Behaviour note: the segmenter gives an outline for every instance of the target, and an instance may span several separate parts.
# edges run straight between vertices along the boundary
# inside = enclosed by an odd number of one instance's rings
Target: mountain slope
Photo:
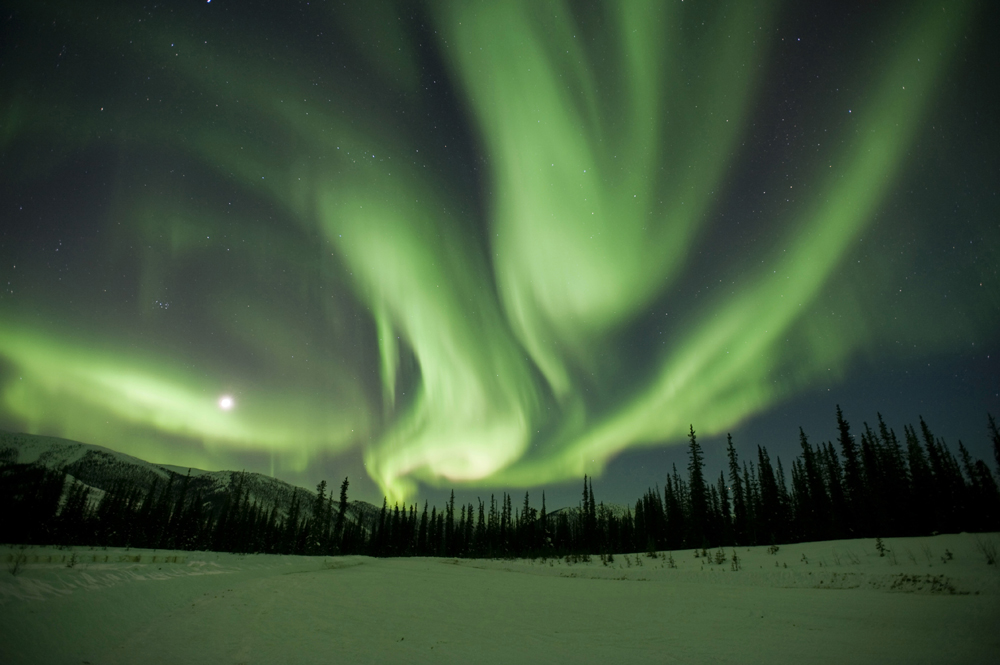
[[[190,471],[178,467],[153,463],[99,446],[59,438],[11,432],[0,430],[0,463],[36,464],[54,469],[62,468],[77,481],[93,488],[95,497],[100,497],[116,483],[128,480],[147,493],[155,481],[160,492],[172,480],[172,493],[178,494],[183,480]],[[201,493],[203,501],[214,510],[220,510],[231,492],[235,491],[242,477],[243,491],[249,491],[249,500],[268,507],[277,506],[279,515],[287,515],[294,492],[299,495],[303,515],[310,516],[316,493],[258,473],[230,471],[208,471],[191,468],[188,489],[189,494]],[[377,507],[362,501],[350,501],[347,516],[353,521],[376,512]]]

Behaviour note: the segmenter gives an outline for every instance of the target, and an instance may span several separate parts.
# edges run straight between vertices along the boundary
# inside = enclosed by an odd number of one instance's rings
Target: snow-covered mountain
[[[62,468],[77,481],[93,488],[92,497],[97,500],[117,482],[128,481],[146,491],[156,482],[161,490],[173,478],[173,491],[179,492],[183,478],[190,472],[188,494],[201,493],[204,501],[215,509],[221,508],[230,492],[236,489],[241,477],[244,491],[249,490],[249,500],[269,507],[276,504],[279,514],[286,515],[291,504],[293,493],[297,492],[305,515],[310,515],[316,492],[305,488],[297,487],[278,479],[256,473],[232,471],[211,471],[156,464],[100,446],[53,437],[8,432],[0,429],[0,463],[38,464],[50,468]],[[348,517],[354,520],[378,511],[377,507],[362,501],[351,501],[348,510]],[[338,487],[330,487],[335,493]]]

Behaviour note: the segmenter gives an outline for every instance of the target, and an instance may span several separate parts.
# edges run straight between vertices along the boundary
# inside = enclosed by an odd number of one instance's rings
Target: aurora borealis
[[[708,441],[818,395],[832,425],[833,400],[850,402],[867,384],[888,387],[885,401],[941,418],[958,401],[981,420],[946,436],[976,437],[990,409],[999,416],[1000,337],[997,68],[989,40],[996,10],[976,2],[856,4],[734,3],[367,2],[350,9],[326,3],[229,3],[217,0],[147,7],[97,2],[9,2],[3,26],[0,146],[0,427],[72,438],[175,466],[250,469],[305,480],[363,471],[392,501],[439,488],[536,487],[570,482],[684,441],[691,423]],[[953,377],[961,374],[975,400],[955,394]]]

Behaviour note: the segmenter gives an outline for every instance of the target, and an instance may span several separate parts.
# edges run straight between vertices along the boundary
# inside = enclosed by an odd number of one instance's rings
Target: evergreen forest
[[[235,473],[221,505],[216,508],[190,489],[190,476],[173,475],[161,487],[155,479],[147,490],[128,478],[119,479],[95,501],[90,487],[67,477],[65,469],[18,463],[0,455],[0,542],[41,545],[119,547],[283,554],[524,558],[763,545],[848,538],[916,536],[947,532],[1000,530],[1000,493],[993,471],[983,460],[974,460],[960,441],[957,454],[920,419],[919,426],[905,426],[901,437],[879,417],[874,429],[866,423],[857,437],[837,407],[838,440],[814,445],[800,428],[800,453],[787,468],[760,446],[752,459],[739,459],[730,435],[727,448],[728,464],[717,476],[706,474],[702,448],[692,427],[689,433],[687,469],[670,468],[663,488],[649,488],[631,507],[607,506],[596,501],[591,478],[584,477],[579,506],[548,513],[543,492],[537,509],[528,492],[518,502],[509,494],[456,506],[453,491],[445,507],[383,504],[379,510],[348,511],[348,479],[344,478],[337,497],[323,480],[314,493],[296,492],[287,510],[252,497],[243,473]],[[1000,475],[1000,434],[993,416],[988,416],[988,430]]]

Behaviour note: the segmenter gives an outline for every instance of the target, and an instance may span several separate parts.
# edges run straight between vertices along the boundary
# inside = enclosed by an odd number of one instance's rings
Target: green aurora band
[[[420,484],[537,486],[599,472],[626,448],[682,442],[692,421],[703,435],[718,433],[845,368],[876,336],[860,309],[833,324],[814,315],[837,297],[830,281],[891,191],[964,28],[957,6],[942,20],[940,6],[926,4],[913,23],[902,24],[848,120],[831,110],[832,146],[811,163],[810,190],[774,215],[775,237],[740,265],[721,268],[715,278],[726,284],[670,325],[670,340],[643,359],[642,381],[628,381],[615,353],[633,325],[666,302],[707,233],[766,71],[773,3],[740,3],[716,9],[655,2],[615,3],[601,12],[599,33],[577,24],[568,3],[435,3],[437,46],[486,157],[485,194],[471,192],[427,164],[447,163],[447,150],[430,146],[387,99],[404,99],[413,122],[433,111],[421,100],[415,38],[395,29],[391,11],[376,3],[347,31],[378,24],[382,39],[359,40],[373,81],[360,81],[288,48],[276,57],[256,40],[162,21],[146,28],[118,4],[60,9],[86,18],[61,28],[110,64],[122,52],[136,71],[165,72],[167,91],[186,101],[183,114],[126,86],[97,88],[70,80],[33,90],[30,71],[5,93],[0,145],[57,144],[64,154],[23,177],[41,177],[71,155],[99,146],[172,151],[268,208],[239,211],[240,256],[224,264],[244,281],[202,279],[201,327],[215,337],[208,352],[182,343],[198,333],[159,329],[140,312],[135,335],[107,328],[99,318],[0,304],[0,358],[11,368],[1,394],[3,412],[26,428],[106,445],[171,464],[219,467],[241,450],[278,455],[284,467],[300,471],[318,456],[362,449],[367,471],[392,501],[414,496]],[[228,212],[193,202],[198,184],[142,189],[140,175],[124,173],[105,222],[110,263],[143,246],[137,302],[149,304],[169,285],[220,260],[211,240],[233,232]],[[346,320],[366,316],[373,340],[358,342]],[[31,3],[18,10],[41,26],[48,20],[45,8]],[[952,344],[960,329],[929,331],[939,349]],[[299,323],[301,310],[325,302],[317,324]],[[236,390],[238,409],[219,411],[215,399]],[[253,355],[252,368],[231,359],[227,344]],[[372,390],[364,351],[370,345],[379,385]],[[588,391],[604,383],[624,387],[599,400]],[[288,221],[279,233],[268,217]],[[281,289],[270,284],[280,269]]]

